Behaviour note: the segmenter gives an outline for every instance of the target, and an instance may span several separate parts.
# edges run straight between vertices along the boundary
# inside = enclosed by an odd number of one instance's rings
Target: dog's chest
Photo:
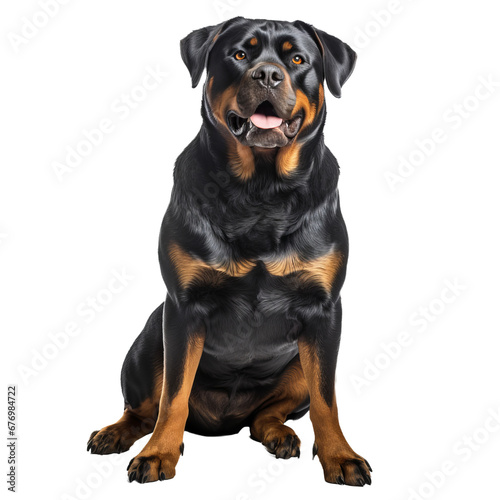
[[[207,315],[222,311],[234,318],[246,318],[257,311],[259,315],[285,314],[289,317],[295,316],[303,308],[310,311],[317,307],[321,308],[328,301],[334,281],[344,263],[341,254],[333,244],[319,255],[307,258],[291,251],[286,253],[265,255],[258,259],[244,259],[207,262],[192,256],[178,248],[174,248],[171,254],[179,275],[181,288],[179,295],[184,303],[199,310],[205,310]]]
[[[267,203],[260,200],[246,200],[245,203],[230,205],[226,207],[217,224],[224,236],[225,240],[232,250],[240,254],[250,254],[256,256],[263,255],[275,251],[281,240],[290,230],[294,223],[293,208],[292,202],[283,202]]]
[[[335,271],[335,251],[323,256],[320,262],[303,262],[298,259],[284,259],[280,261],[262,260],[231,270],[231,275],[216,271],[225,277],[204,292],[193,290],[193,297],[197,297],[196,309],[206,308],[207,313],[205,324],[208,329],[204,352],[227,365],[239,370],[270,358],[290,359],[297,353],[297,340],[302,330],[304,322],[310,320],[314,314],[321,314],[329,303],[329,285]]]

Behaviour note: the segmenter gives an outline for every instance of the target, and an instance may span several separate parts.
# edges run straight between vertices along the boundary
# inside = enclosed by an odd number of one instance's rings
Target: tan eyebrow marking
[[[253,37],[250,41],[250,45],[254,46],[258,44],[258,39],[255,37]]]
[[[283,44],[283,50],[287,51],[288,50],[292,49],[293,45],[288,41],[285,41]]]

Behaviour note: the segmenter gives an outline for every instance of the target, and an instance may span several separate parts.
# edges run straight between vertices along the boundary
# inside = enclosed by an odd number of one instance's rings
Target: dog
[[[128,353],[120,375],[125,409],[119,421],[91,434],[87,449],[96,454],[124,453],[138,439],[152,432],[150,440],[128,466],[128,481],[149,482],[174,478],[176,465],[184,450],[183,431],[212,436],[235,434],[248,425],[251,436],[279,459],[300,456],[300,439],[284,422],[302,417],[309,409],[315,435],[313,454],[319,456],[326,482],[356,486],[371,484],[370,464],[350,447],[339,426],[334,384],[342,315],[340,292],[345,277],[348,254],[348,238],[340,207],[337,186],[339,168],[336,159],[324,143],[325,104],[324,81],[334,97],[341,97],[341,88],[353,71],[357,55],[346,43],[304,22],[255,21],[240,17],[194,31],[181,41],[181,56],[190,73],[193,89],[206,69],[201,112],[203,120],[201,130],[176,160],[171,200],[162,223],[159,241],[160,268],[167,290],[165,302],[154,311]]]

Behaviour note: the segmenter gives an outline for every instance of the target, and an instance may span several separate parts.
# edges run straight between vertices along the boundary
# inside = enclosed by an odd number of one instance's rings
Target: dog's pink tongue
[[[269,129],[279,127],[282,123],[282,119],[276,116],[269,116],[264,114],[258,113],[254,113],[250,118],[253,124],[257,127],[263,129]]]

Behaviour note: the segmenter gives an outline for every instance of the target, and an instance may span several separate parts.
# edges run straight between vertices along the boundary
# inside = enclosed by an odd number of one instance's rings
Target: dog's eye
[[[297,55],[293,57],[292,62],[298,65],[299,65],[303,63],[303,60],[301,56]]]
[[[246,58],[246,56],[245,52],[241,51],[237,51],[235,55],[235,59],[240,60],[242,60]]]

